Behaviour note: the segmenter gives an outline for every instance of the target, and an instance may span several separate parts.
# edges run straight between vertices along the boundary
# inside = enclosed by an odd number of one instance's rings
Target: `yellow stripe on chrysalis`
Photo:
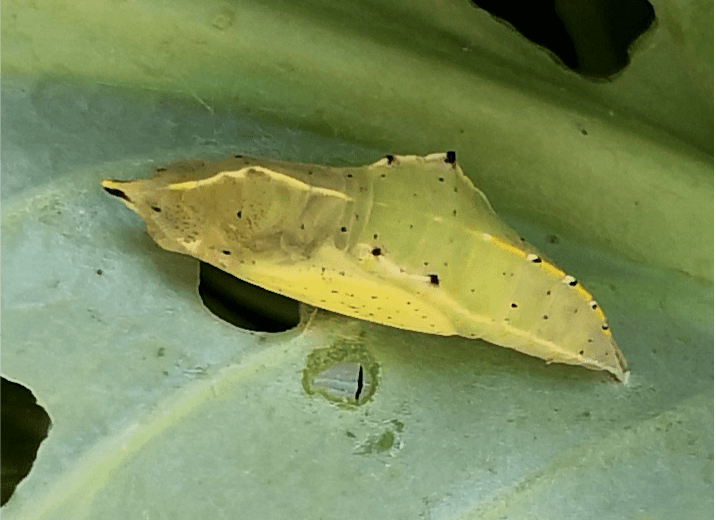
[[[526,257],[527,253],[523,250],[516,246],[506,241],[492,235],[485,233],[481,233],[483,239],[490,242],[501,249],[507,251],[516,256],[521,257]]]
[[[548,274],[558,279],[564,277],[565,273],[554,265],[548,262],[543,261],[540,265],[540,268]]]
[[[337,198],[348,201],[352,201],[352,198],[340,191],[317,187],[312,186],[306,183],[288,176],[265,168],[255,167],[248,167],[237,171],[232,171],[222,172],[210,178],[197,181],[189,181],[171,184],[167,186],[170,189],[182,191],[188,191],[206,185],[214,184],[223,177],[230,177],[236,179],[244,179],[248,171],[257,171],[265,174],[280,183],[292,188]]]

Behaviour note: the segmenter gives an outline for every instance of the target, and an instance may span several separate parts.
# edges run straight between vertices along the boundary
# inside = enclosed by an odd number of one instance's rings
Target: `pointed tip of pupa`
[[[119,198],[123,200],[131,203],[131,200],[124,190],[119,187],[124,183],[121,181],[110,179],[106,179],[101,182],[101,185],[105,191],[111,195]]]

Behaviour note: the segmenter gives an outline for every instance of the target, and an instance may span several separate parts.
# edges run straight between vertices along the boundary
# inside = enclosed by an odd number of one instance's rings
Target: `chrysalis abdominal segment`
[[[142,217],[152,238],[164,249],[191,255],[258,286],[328,310],[390,326],[427,333],[478,338],[553,362],[581,365],[595,370],[606,370],[622,381],[626,376],[626,362],[613,339],[604,314],[584,287],[549,261],[497,217],[486,198],[461,171],[453,151],[424,157],[390,155],[373,164],[355,168],[336,168],[238,156],[217,162],[185,161],[156,170],[153,178],[131,181],[103,180],[103,187]]]

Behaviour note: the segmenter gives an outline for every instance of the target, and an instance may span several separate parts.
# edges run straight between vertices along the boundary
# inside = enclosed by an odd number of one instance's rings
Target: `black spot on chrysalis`
[[[353,175],[349,173],[349,174],[346,175],[347,178],[352,178],[353,176]]]
[[[607,330],[609,329],[608,325],[605,323],[603,324],[602,325],[602,329],[606,331]]]
[[[237,158],[243,158],[243,155],[238,154],[233,157]]]
[[[344,226],[343,226],[340,228],[341,232],[347,232],[347,228]]]
[[[439,182],[444,182],[444,178],[442,177],[440,177],[438,178]]]
[[[577,285],[578,284],[577,280],[573,280],[568,283],[568,284],[573,287]]]
[[[238,218],[242,218],[242,211],[238,211],[236,214]]]
[[[388,164],[391,165],[394,161],[394,155],[390,154],[389,153],[386,157]]]
[[[377,247],[376,248],[372,248],[374,249],[370,252],[375,256],[380,256],[381,254],[381,249]]]
[[[511,308],[516,308],[518,307],[516,303],[511,303]]]
[[[156,212],[161,212],[161,208],[157,206],[151,206],[151,209]]]
[[[543,315],[543,319],[546,320],[548,319],[548,315]]]
[[[112,195],[127,201],[132,202],[130,198],[121,190],[113,188],[105,187],[104,186],[105,191]]]
[[[158,173],[164,172],[168,169],[165,167],[159,167],[154,170],[154,171]]]
[[[430,281],[430,283],[435,285],[439,285],[439,278],[437,274],[431,274],[429,275]]]
[[[221,252],[225,255],[229,255],[231,254],[229,250],[224,250]]]
[[[377,240],[378,236],[378,234],[374,234],[373,237],[374,240]]]
[[[542,260],[539,256],[535,256],[531,261],[534,263],[541,263],[542,261]]]
[[[455,164],[456,160],[456,152],[454,151],[447,151],[446,154],[445,162],[449,164]]]

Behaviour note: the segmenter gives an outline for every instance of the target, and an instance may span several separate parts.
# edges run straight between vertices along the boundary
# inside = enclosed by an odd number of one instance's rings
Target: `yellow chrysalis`
[[[627,374],[626,360],[615,343],[605,317],[589,293],[576,280],[545,259],[496,216],[484,194],[475,187],[458,166],[454,152],[424,156],[390,156],[365,167],[339,168],[236,156],[222,161],[185,161],[157,169],[153,178],[130,181],[104,180],[101,185],[142,217],[152,238],[164,249],[194,256],[255,285],[334,312],[395,327],[434,334],[478,338],[546,360],[608,371],[623,382]]]

